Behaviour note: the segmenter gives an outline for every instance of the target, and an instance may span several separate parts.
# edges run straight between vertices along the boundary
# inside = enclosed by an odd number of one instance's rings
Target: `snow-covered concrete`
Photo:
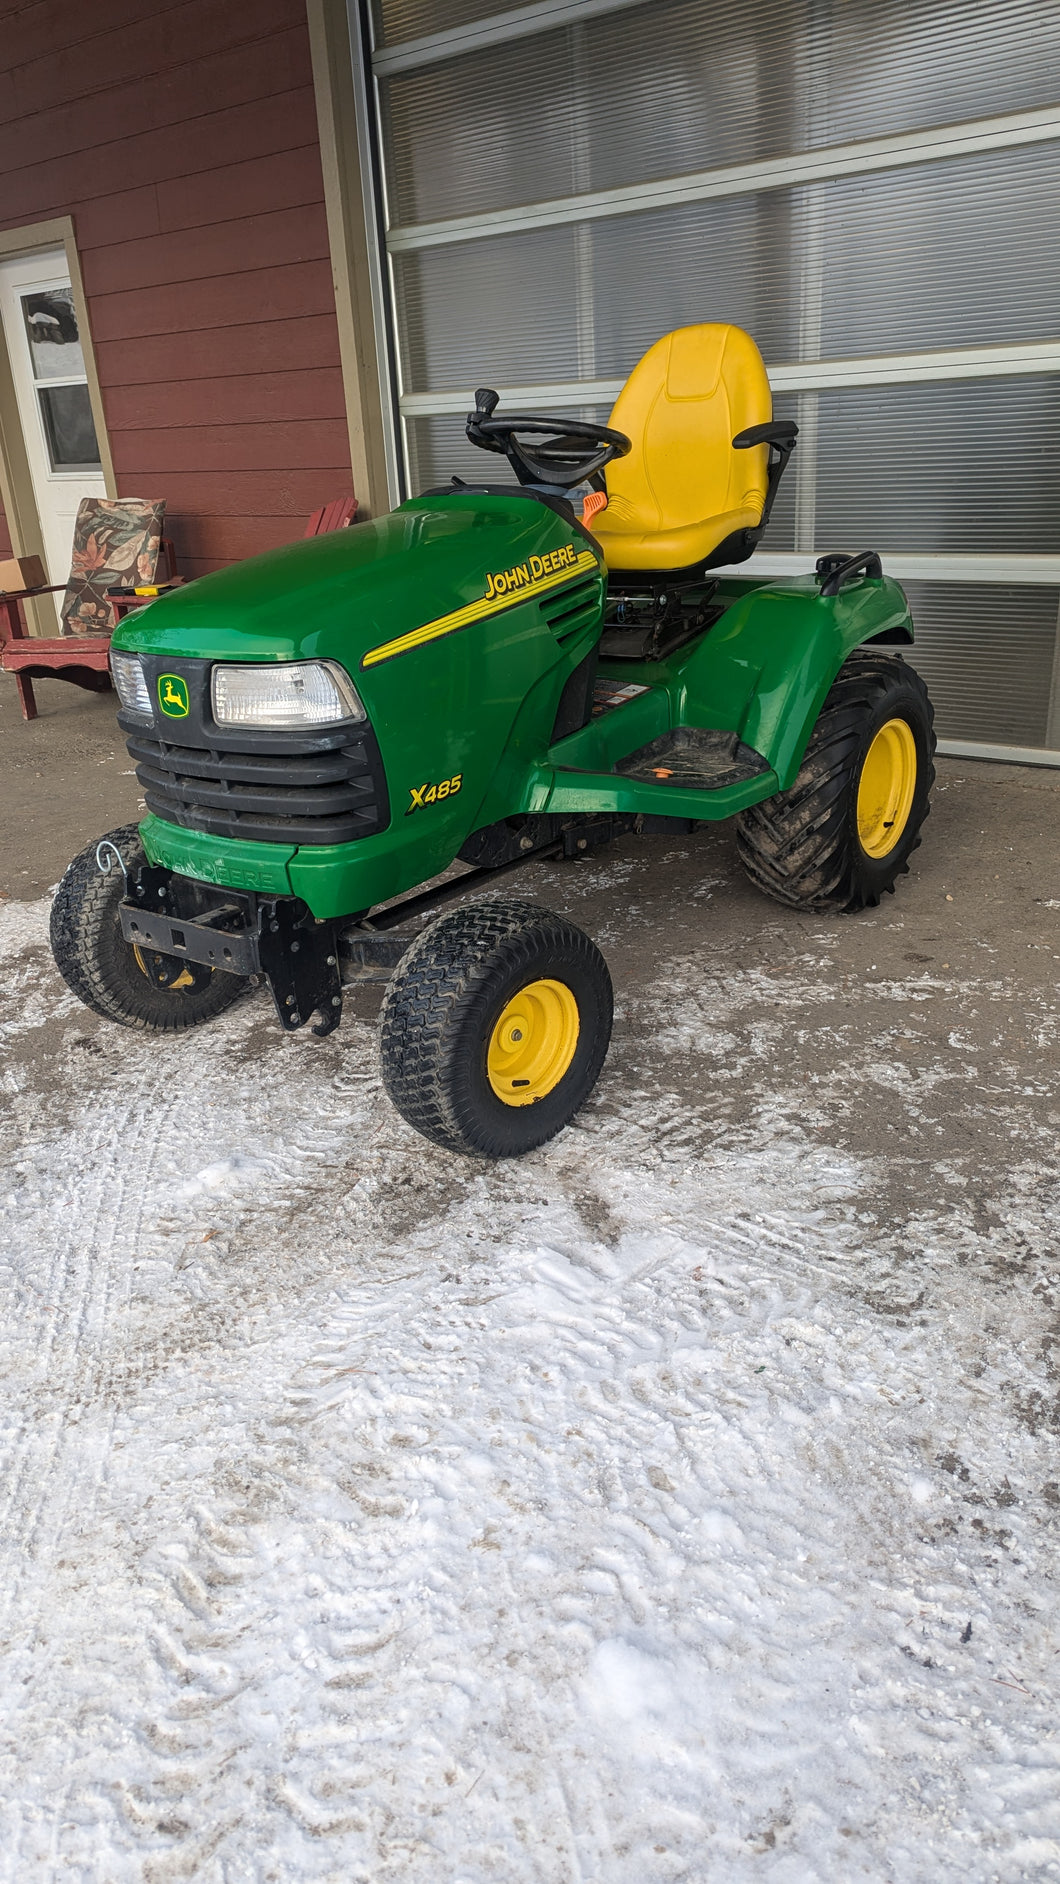
[[[597,1096],[572,1130],[524,1162],[487,1167],[428,1148],[387,1107],[368,1018],[351,1018],[331,1041],[280,1037],[260,1000],[181,1042],[144,1039],[96,1020],[62,990],[45,952],[47,902],[0,905],[0,1086],[9,1107],[1,1170],[0,1878],[111,1884],[329,1879],[336,1884],[641,1884],[872,1879],[937,1884],[1060,1878],[1060,1785],[1057,1394],[1050,1366],[1058,1289],[1055,1026],[1047,1001],[1020,1011],[1020,1066],[981,1044],[1012,1017],[1004,968],[985,960],[963,983],[975,1038],[950,1024],[925,1052],[922,1025],[949,985],[939,963],[853,976],[843,962],[844,926],[764,919],[793,943],[759,962],[687,951],[621,999],[617,1036]],[[965,1154],[936,1157],[900,1214],[887,1187],[889,1158],[932,1152],[933,1104],[969,1120]],[[616,932],[637,918],[637,864],[594,866]],[[865,1097],[879,1106],[877,1147],[852,1147],[828,1122]],[[984,1192],[979,1126],[1010,1148]]]

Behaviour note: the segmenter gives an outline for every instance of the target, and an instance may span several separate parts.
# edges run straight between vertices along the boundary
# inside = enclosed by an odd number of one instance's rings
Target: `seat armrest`
[[[794,421],[772,420],[743,430],[732,439],[733,448],[741,450],[764,444],[769,446],[766,492],[759,527],[760,532],[764,530],[770,516],[780,479],[794,450],[798,434],[798,426]]]
[[[770,444],[789,451],[794,445],[798,434],[798,425],[792,421],[771,421],[747,428],[733,438],[732,445],[735,449],[746,449],[763,444]]]
[[[59,592],[65,588],[65,584],[36,586],[12,591],[0,591],[0,647],[12,640],[22,640],[26,638],[19,616],[18,603],[35,597]]]

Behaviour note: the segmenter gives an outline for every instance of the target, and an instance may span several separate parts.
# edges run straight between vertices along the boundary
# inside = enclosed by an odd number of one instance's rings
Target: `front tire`
[[[147,960],[123,938],[118,911],[125,894],[125,876],[112,858],[110,871],[102,872],[96,858],[101,845],[110,845],[129,872],[146,862],[136,824],[118,828],[85,849],[68,865],[52,904],[50,938],[55,963],[68,986],[82,1003],[103,1017],[131,1027],[162,1033],[179,1033],[216,1017],[234,1002],[247,986],[242,978],[159,957],[154,961],[170,965],[170,985],[162,986],[149,976]]]
[[[739,858],[754,885],[776,902],[812,911],[853,911],[876,905],[906,871],[930,808],[934,750],[933,711],[923,680],[898,656],[861,648],[849,657],[827,695],[793,787],[741,813],[736,821]]]
[[[613,1010],[612,985],[605,961],[590,939],[574,925],[531,903],[514,900],[471,903],[438,919],[414,941],[388,985],[382,1011],[381,1051],[384,1086],[398,1111],[422,1135],[449,1150],[493,1158],[521,1155],[554,1137],[578,1111],[595,1085],[609,1045]]]

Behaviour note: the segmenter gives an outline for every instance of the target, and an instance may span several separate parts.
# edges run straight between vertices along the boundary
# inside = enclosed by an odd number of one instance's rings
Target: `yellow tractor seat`
[[[789,422],[773,422],[771,394],[764,364],[752,337],[733,324],[708,323],[678,329],[656,342],[633,369],[607,423],[632,438],[630,454],[610,462],[606,474],[608,502],[594,531],[611,571],[686,571],[746,560],[761,537],[778,481],[793,447],[797,428]]]

